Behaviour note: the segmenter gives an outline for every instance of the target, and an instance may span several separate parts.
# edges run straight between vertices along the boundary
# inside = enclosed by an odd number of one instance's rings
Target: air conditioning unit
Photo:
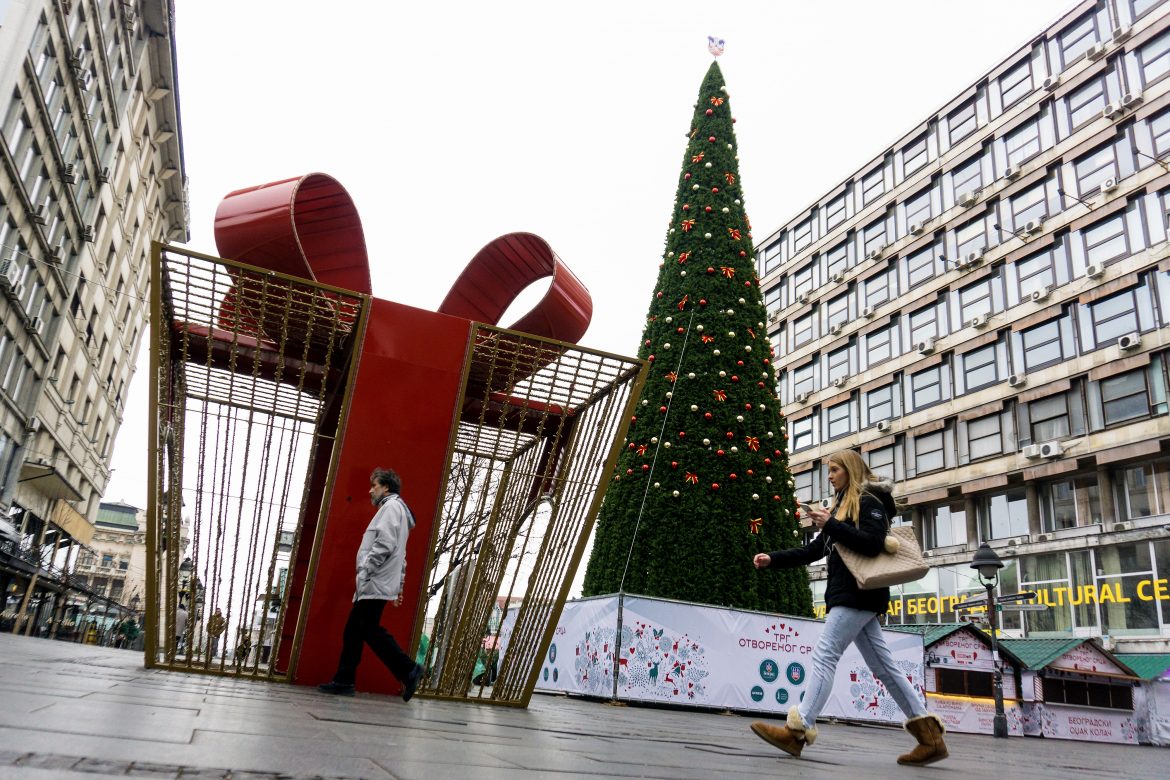
[[[94,242],[95,238],[95,233],[93,225],[87,225],[83,227],[81,234],[83,240],[87,242]]]
[[[1090,278],[1097,278],[1103,275],[1103,267],[1096,264],[1089,264],[1086,268],[1086,276]]]
[[[1105,54],[1106,48],[1106,44],[1102,42],[1099,42],[1092,45],[1087,51],[1085,56],[1088,60],[1093,61],[1101,58]]]
[[[877,423],[876,427],[879,432],[885,432],[890,429],[891,425],[890,421],[886,420],[882,420]]]
[[[867,260],[872,261],[881,260],[883,252],[885,248],[884,245],[869,251],[866,256]]]
[[[832,386],[836,388],[840,388],[846,385],[848,380],[847,377],[838,377],[832,380]]]
[[[1143,94],[1139,91],[1137,92],[1125,93],[1120,100],[1120,104],[1123,109],[1132,109],[1143,101]]]
[[[837,335],[841,331],[843,327],[843,323],[835,323],[828,328],[828,332],[830,336]]]
[[[921,354],[926,355],[933,353],[937,339],[936,337],[930,337],[922,341],[921,341],[916,344],[917,351]]]
[[[960,207],[966,208],[975,204],[978,199],[978,190],[975,190],[961,194],[956,201]]]
[[[1119,118],[1123,110],[1120,104],[1109,102],[1102,111],[1102,116],[1107,119],[1114,119]]]
[[[14,260],[7,260],[0,263],[0,289],[7,293],[11,293],[19,285],[20,279],[20,269]]]
[[[1039,457],[1046,458],[1051,458],[1059,456],[1063,453],[1063,445],[1058,441],[1052,441],[1039,444],[1034,446],[1038,447]]]
[[[108,183],[110,179],[110,169],[107,167],[101,169],[97,176],[98,181],[102,183]]]
[[[25,320],[25,328],[28,333],[39,333],[41,329],[43,322],[40,317],[31,317]]]
[[[1118,180],[1114,177],[1108,177],[1101,185],[1101,193],[1108,193],[1114,191],[1118,186]]]
[[[74,174],[75,168],[74,164],[65,164],[61,171],[63,180],[71,184],[75,183],[76,179]]]
[[[1012,387],[1021,387],[1025,385],[1027,381],[1026,374],[1020,373],[1012,374],[1008,377],[1007,383]]]
[[[1032,291],[1029,294],[1030,301],[1038,303],[1047,300],[1052,291],[1052,285],[1045,285]]]
[[[924,223],[920,221],[921,222],[915,222],[910,224],[908,228],[910,235],[919,235],[923,232],[925,227]]]
[[[1040,231],[1043,225],[1043,218],[1038,218],[1027,221],[1023,228],[1023,233],[1028,234],[1033,234]]]
[[[1121,25],[1114,28],[1111,32],[1111,41],[1116,44],[1121,43],[1128,39],[1131,34],[1131,27],[1126,25]]]
[[[1019,166],[1008,165],[1004,172],[1004,178],[1010,180],[1017,178],[1021,172]]]
[[[1058,74],[1054,74],[1045,78],[1042,83],[1042,88],[1046,91],[1053,91],[1059,86],[1061,79]]]
[[[1036,444],[1028,445],[1021,449],[1021,453],[1025,458],[1032,459],[1036,459],[1040,457],[1040,445]]]
[[[1037,535],[1037,542],[1044,542],[1053,541],[1056,535],[1049,533],[1042,533]]]
[[[874,314],[875,307],[869,306],[865,306],[861,311],[861,316],[866,319],[872,318]]]
[[[1119,532],[1128,531],[1133,529],[1133,523],[1129,522],[1119,522],[1111,525],[1110,530],[1114,532]]]
[[[988,324],[988,315],[984,313],[976,315],[966,322],[968,327],[981,328]]]
[[[1141,333],[1133,332],[1120,336],[1118,340],[1118,345],[1121,350],[1126,351],[1130,351],[1141,347]]]
[[[844,273],[840,272],[834,272],[829,279],[833,283],[839,283],[844,281]]]
[[[809,299],[809,292],[802,292],[796,296],[796,303],[799,305],[803,305],[807,303]]]
[[[798,393],[795,397],[795,402],[799,404],[804,404],[808,400],[810,393],[808,392]]]
[[[40,430],[41,426],[41,422],[40,418],[36,416],[33,416],[28,419],[25,430],[34,433]]]
[[[982,260],[983,256],[983,249],[967,253],[964,257],[954,263],[956,269],[961,270],[972,267],[979,264]]]

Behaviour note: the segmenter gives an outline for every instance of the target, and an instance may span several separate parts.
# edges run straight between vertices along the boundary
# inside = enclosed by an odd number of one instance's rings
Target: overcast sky
[[[657,2],[379,2],[351,0],[180,0],[176,13],[181,121],[191,208],[191,249],[217,255],[212,226],[217,204],[229,191],[317,171],[331,174],[349,190],[362,217],[376,296],[424,308],[435,309],[474,252],[498,235],[521,230],[540,234],[591,290],[595,320],[582,345],[623,354],[635,354],[657,275],[694,102],[711,57],[705,48],[708,34],[727,40],[721,62],[736,122],[745,203],[757,243],[877,155],[1074,6],[1071,0],[905,0]],[[105,498],[146,506],[146,355],[132,385]],[[530,298],[500,324],[509,325],[532,303]]]

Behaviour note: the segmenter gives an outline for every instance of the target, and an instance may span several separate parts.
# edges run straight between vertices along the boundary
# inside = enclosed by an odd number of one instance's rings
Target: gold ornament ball
[[[690,408],[692,412],[697,412],[698,410],[698,406],[694,404],[692,404]]]
[[[718,357],[721,353],[720,350],[716,349],[714,350],[713,351],[713,355]]]
[[[674,490],[673,492],[672,490],[672,496],[677,498],[679,496],[679,492],[678,490]]]

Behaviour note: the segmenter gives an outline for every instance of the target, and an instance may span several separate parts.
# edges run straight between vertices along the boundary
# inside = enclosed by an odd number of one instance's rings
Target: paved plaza
[[[1117,746],[1030,738],[995,739],[987,736],[948,734],[951,758],[925,769],[896,766],[895,756],[912,745],[910,736],[895,728],[824,724],[817,742],[799,761],[780,754],[747,731],[751,716],[624,706],[539,694],[526,710],[417,699],[408,704],[387,696],[331,697],[303,687],[143,669],[141,653],[0,634],[0,778],[91,778],[109,776],[156,778],[419,778],[693,778],[780,777],[881,779],[912,776],[945,778],[1166,778],[1170,754],[1165,748]]]

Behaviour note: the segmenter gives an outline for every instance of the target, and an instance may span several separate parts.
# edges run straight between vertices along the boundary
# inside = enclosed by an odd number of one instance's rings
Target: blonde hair
[[[830,464],[834,463],[845,471],[849,480],[844,490],[837,494],[831,512],[839,520],[851,520],[857,523],[860,507],[860,500],[865,482],[877,479],[862,457],[854,450],[842,450],[831,455],[828,460]]]

